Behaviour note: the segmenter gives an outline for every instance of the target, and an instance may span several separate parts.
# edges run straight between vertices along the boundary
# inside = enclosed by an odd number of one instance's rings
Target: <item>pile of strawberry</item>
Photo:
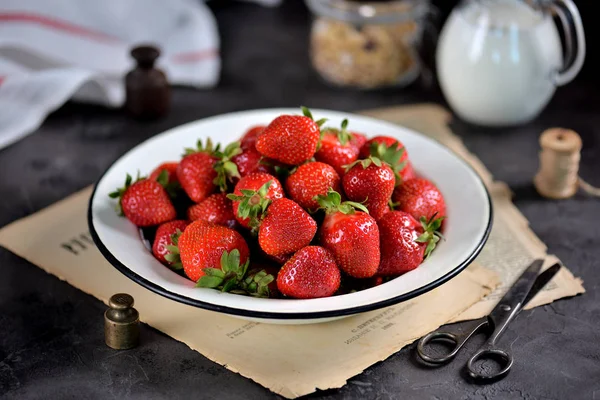
[[[162,163],[146,178],[138,178],[134,183],[128,174],[125,186],[109,196],[119,199],[120,211],[139,228],[156,227],[151,251],[160,262],[183,273],[199,287],[207,287],[229,292],[264,297],[318,298],[370,287],[417,268],[432,251],[441,236],[440,231],[446,212],[443,196],[432,182],[416,176],[403,144],[391,137],[378,136],[369,140],[362,134],[349,131],[346,119],[339,129],[321,127],[326,120],[315,121],[307,109],[303,108],[303,115],[280,115],[266,126],[251,127],[240,140],[223,148],[199,141],[196,149],[186,149],[181,161]]]

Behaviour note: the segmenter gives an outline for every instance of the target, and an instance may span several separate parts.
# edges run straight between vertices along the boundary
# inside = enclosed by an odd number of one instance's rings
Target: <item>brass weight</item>
[[[119,293],[112,296],[109,300],[109,308],[104,315],[105,325],[104,329],[105,335],[105,343],[111,348],[119,350],[132,348],[137,346],[139,342],[139,314],[137,310],[133,308],[134,300],[131,295],[123,293]]]

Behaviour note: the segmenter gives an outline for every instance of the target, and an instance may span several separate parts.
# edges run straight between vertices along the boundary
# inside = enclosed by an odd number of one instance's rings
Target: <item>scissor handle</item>
[[[469,338],[479,331],[483,327],[488,325],[488,321],[486,317],[475,321],[465,334],[459,334],[447,331],[435,331],[426,335],[420,339],[417,345],[417,355],[424,361],[431,364],[443,364],[448,362],[454,358]],[[428,344],[434,343],[435,342],[441,342],[450,343],[454,345],[447,354],[439,357],[430,355],[426,349]]]
[[[513,363],[513,359],[511,355],[504,350],[491,346],[486,346],[473,355],[468,361],[466,367],[468,375],[474,380],[480,383],[487,383],[495,381],[505,377],[509,372]],[[488,374],[479,372],[475,368],[475,363],[480,360],[494,360],[500,363],[502,369],[498,372]]]

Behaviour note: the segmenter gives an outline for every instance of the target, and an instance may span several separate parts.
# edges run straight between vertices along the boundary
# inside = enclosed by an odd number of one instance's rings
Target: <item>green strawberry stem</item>
[[[169,182],[169,174],[167,170],[163,169],[159,175],[156,179],[159,184],[167,191],[168,195],[172,198],[176,198],[180,189],[181,189],[181,185],[177,182]]]
[[[378,157],[372,156],[367,157],[369,158],[354,161],[353,163],[346,165],[342,166],[345,168],[346,172],[356,165],[359,164],[365,169],[369,167],[371,164],[375,164],[376,166],[381,167],[382,165],[382,161]]]
[[[419,219],[424,231],[416,240],[416,242],[423,243],[427,243],[424,255],[426,260],[430,256],[440,239],[440,238],[444,238],[439,230],[441,227],[442,222],[445,217],[436,218],[437,212],[428,220],[423,216]]]
[[[309,118],[314,121],[312,114],[308,108],[304,106],[301,106],[301,109],[303,113],[303,115]],[[318,125],[319,129],[327,120],[325,117],[314,122]]]
[[[268,193],[269,188],[273,181],[271,180],[261,186],[257,191],[246,189],[241,189],[242,195],[228,194],[227,198],[234,201],[240,201],[237,212],[237,217],[244,219],[249,218],[250,220],[249,224],[253,232],[255,233],[260,224],[261,218],[272,201],[272,200],[266,197]]]
[[[247,273],[249,263],[249,259],[242,265],[240,265],[240,254],[238,249],[234,249],[230,252],[224,251],[220,261],[221,269],[215,268],[203,268],[205,275],[198,280],[196,287],[208,288],[212,288],[227,292],[250,295],[256,297],[270,297],[270,292],[268,286],[275,278],[264,270],[253,270]]]
[[[326,214],[331,214],[339,211],[345,214],[353,214],[357,209],[364,212],[368,214],[369,212],[367,208],[362,204],[357,202],[349,201],[341,202],[341,195],[337,192],[330,187],[326,195],[318,195],[313,198],[320,204],[320,209],[324,210]]]
[[[231,143],[222,150],[220,144],[214,146],[211,139],[207,137],[205,145],[203,145],[202,140],[198,139],[195,150],[194,148],[185,148],[183,156],[204,152],[218,159],[213,166],[217,173],[217,176],[213,182],[223,192],[227,192],[227,181],[231,182],[235,178],[241,178],[236,164],[231,159],[242,152],[239,141],[233,142]]]
[[[398,142],[393,143],[389,148],[385,143],[372,142],[369,149],[371,156],[378,158],[390,166],[395,174],[396,180],[396,187],[403,182],[400,173],[405,167],[408,161],[399,162],[405,151],[404,147],[398,148]]]
[[[183,156],[184,156],[201,152],[204,152],[213,156],[215,152],[219,150],[220,144],[213,146],[212,140],[208,137],[204,146],[202,142],[202,139],[198,139],[196,143],[196,148],[184,148],[184,152]]]
[[[227,192],[227,181],[231,182],[235,178],[241,178],[236,164],[231,159],[237,155],[241,154],[242,150],[240,146],[240,141],[230,143],[223,151],[216,150],[214,155],[220,159],[214,164],[214,168],[217,172],[217,176],[214,180],[215,185],[219,187],[222,192]]]
[[[122,197],[131,185],[146,178],[140,176],[140,172],[138,170],[137,176],[135,181],[133,181],[132,175],[128,174],[126,176],[125,182],[123,187],[117,189],[109,194],[108,196],[113,199],[119,199],[116,207],[116,211],[118,215],[123,216],[124,214],[122,208]],[[162,171],[165,172],[167,171]]]
[[[347,129],[348,124],[348,120],[344,119],[341,124],[341,129],[333,128],[329,127],[321,130],[321,140],[324,134],[330,132],[335,133],[337,137],[340,144],[344,146],[351,140],[353,136]],[[320,147],[320,141],[319,144]]]
[[[180,256],[180,251],[178,247],[178,240],[182,233],[178,228],[175,233],[171,235],[171,239],[172,245],[167,245],[166,248],[168,252],[164,257],[168,263],[171,268],[175,270],[181,270],[183,267]]]

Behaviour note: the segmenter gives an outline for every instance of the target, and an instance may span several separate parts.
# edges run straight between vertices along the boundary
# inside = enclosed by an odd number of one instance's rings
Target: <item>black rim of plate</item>
[[[92,205],[99,184],[114,163],[105,170],[94,186],[89,202],[87,215],[89,231],[97,247],[105,258],[118,270],[130,279],[153,292],[170,299],[184,304],[223,313],[245,317],[281,320],[306,319],[317,319],[347,316],[375,310],[406,301],[432,290],[453,278],[461,272],[479,255],[489,236],[493,225],[493,209],[491,197],[485,184],[473,167],[451,149],[431,138],[424,136],[442,146],[463,162],[474,174],[482,186],[488,201],[489,212],[487,226],[479,243],[471,254],[455,268],[445,275],[426,285],[407,293],[377,302],[359,306],[337,310],[310,312],[300,312],[286,313],[258,311],[242,309],[219,305],[190,298],[170,291],[148,280],[134,272],[122,263],[105,247],[95,230],[92,215]],[[133,148],[116,160],[126,155]]]

